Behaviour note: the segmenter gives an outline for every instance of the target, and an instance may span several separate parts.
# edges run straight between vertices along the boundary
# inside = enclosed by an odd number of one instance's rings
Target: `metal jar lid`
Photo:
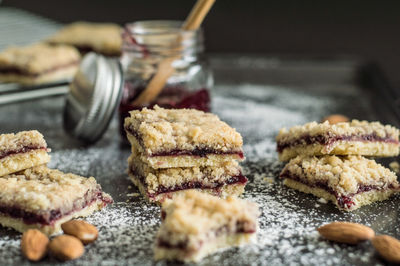
[[[64,110],[64,128],[67,133],[76,138],[87,143],[93,143],[100,139],[106,130],[120,101],[122,93],[123,75],[121,65],[117,59],[109,58],[93,53],[89,53],[83,58],[78,71],[70,85],[70,89],[66,99],[66,104]]]

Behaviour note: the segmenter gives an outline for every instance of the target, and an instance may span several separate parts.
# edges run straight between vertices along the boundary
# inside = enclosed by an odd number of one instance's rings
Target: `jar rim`
[[[155,55],[170,56],[176,54],[181,54],[192,55],[204,51],[203,42],[203,32],[201,28],[193,30],[182,30],[181,26],[183,22],[176,20],[144,20],[126,24],[122,33],[123,39],[123,48],[124,52],[133,53],[138,53],[138,55],[147,55],[151,54]]]
[[[159,35],[175,33],[179,33],[183,34],[187,33],[192,34],[202,30],[201,28],[192,30],[183,30],[181,27],[184,22],[177,20],[142,20],[140,21],[133,22],[125,24],[125,28],[132,34],[137,35]]]

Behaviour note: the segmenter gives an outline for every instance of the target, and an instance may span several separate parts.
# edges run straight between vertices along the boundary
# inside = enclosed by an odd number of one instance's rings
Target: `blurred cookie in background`
[[[77,50],[73,47],[64,45],[54,46],[43,43],[33,44],[33,45],[18,47],[10,47],[1,52],[0,53],[0,82],[12,82],[27,85],[34,85],[54,82],[68,80],[72,79],[78,68],[81,56]]]
[[[108,23],[75,22],[66,26],[45,41],[51,44],[63,44],[75,46],[82,54],[93,51],[106,56],[119,56],[121,53],[122,40],[121,35],[122,30],[120,26],[116,24]]]

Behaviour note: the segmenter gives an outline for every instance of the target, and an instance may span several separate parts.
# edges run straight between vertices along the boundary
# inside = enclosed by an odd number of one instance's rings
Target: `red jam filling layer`
[[[178,149],[165,152],[155,153],[150,156],[150,157],[163,156],[175,156],[188,155],[192,156],[205,157],[209,154],[229,155],[233,154],[238,155],[243,160],[244,156],[243,152],[222,152],[206,148],[202,149],[200,149],[196,148],[196,149],[188,151],[189,150],[178,150]]]
[[[47,150],[47,147],[30,146],[26,146],[17,150],[13,150],[2,152],[0,152],[0,159],[2,159],[8,156],[13,155],[25,153],[35,150]]]
[[[65,68],[79,64],[79,61],[73,61],[68,63],[49,68],[38,73],[33,73],[28,71],[24,69],[13,67],[8,67],[0,68],[0,73],[3,74],[10,74],[21,75],[30,77],[35,78],[41,75],[45,74]]]
[[[224,182],[217,182],[211,185],[204,185],[202,182],[198,181],[194,181],[183,184],[182,185],[173,187],[174,188],[160,186],[157,192],[149,194],[147,195],[151,198],[153,198],[160,194],[173,192],[190,189],[216,189],[220,188],[225,185],[240,184],[246,185],[245,184],[249,181],[246,177],[241,174],[237,175],[239,176],[234,176],[229,178],[229,179]],[[141,182],[143,183],[142,179]]]
[[[195,91],[189,91],[189,90],[179,86],[169,87],[165,87],[157,98],[151,103],[145,106],[139,106],[131,104],[146,87],[142,84],[137,84],[133,81],[125,81],[122,99],[119,108],[120,132],[123,137],[127,136],[124,130],[124,119],[129,116],[129,112],[133,110],[141,110],[143,107],[152,108],[156,105],[169,109],[175,109],[192,108],[206,112],[210,112],[210,96],[207,88],[202,88]]]
[[[52,225],[58,220],[63,217],[75,212],[79,211],[93,203],[98,200],[101,200],[105,206],[113,202],[111,198],[104,198],[101,190],[97,190],[96,192],[89,193],[89,191],[84,195],[83,199],[79,199],[75,201],[73,205],[73,209],[66,211],[61,209],[57,209],[49,211],[38,211],[37,213],[26,211],[19,207],[15,206],[10,207],[8,206],[0,206],[0,213],[17,219],[22,219],[25,224],[33,224]]]
[[[240,173],[239,175],[235,176],[233,176],[223,182],[216,182],[212,184],[208,184],[206,185],[203,183],[199,181],[193,181],[177,186],[172,187],[168,187],[160,186],[156,192],[154,193],[148,193],[148,197],[150,198],[154,198],[160,194],[173,192],[190,189],[218,189],[226,185],[240,184],[245,185],[248,181],[248,180],[245,176]],[[138,175],[136,171],[134,169],[130,169],[131,174],[138,178],[141,183],[145,186],[146,186],[145,181],[143,176]]]
[[[301,183],[310,187],[317,187],[326,191],[331,194],[335,196],[336,199],[338,204],[341,208],[345,208],[348,209],[352,207],[356,203],[353,201],[353,197],[358,194],[369,191],[374,190],[378,191],[380,190],[384,190],[384,188],[378,187],[376,186],[360,184],[356,193],[352,193],[347,195],[340,195],[335,191],[327,185],[327,183],[322,182],[318,182],[314,184],[310,184],[301,179],[296,175],[288,172],[285,172],[280,175],[280,178],[287,178]],[[387,187],[390,189],[394,189],[394,186],[392,184]]]
[[[334,137],[327,135],[318,135],[314,136],[306,135],[300,138],[293,141],[285,142],[278,142],[277,147],[277,152],[282,152],[286,148],[288,148],[299,145],[308,145],[316,143],[329,146],[338,141],[351,141],[374,142],[381,142],[398,144],[400,142],[390,137],[380,137],[373,133],[374,134],[362,135],[338,136]]]

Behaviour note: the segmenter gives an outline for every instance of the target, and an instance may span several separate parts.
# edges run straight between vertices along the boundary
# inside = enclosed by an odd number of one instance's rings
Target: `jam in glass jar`
[[[185,31],[181,29],[182,22],[178,21],[141,21],[126,25],[123,34],[123,54],[121,60],[124,70],[124,88],[122,98],[119,109],[119,113],[121,134],[125,136],[123,128],[124,118],[129,116],[129,111],[146,107],[151,108],[155,105],[166,108],[193,108],[204,111],[210,111],[210,96],[209,91],[213,84],[213,76],[204,55],[203,35],[201,29],[189,31]],[[171,64],[173,71],[167,80],[160,93],[149,102],[137,104],[135,100],[147,87],[148,84],[157,73],[160,64],[168,59],[172,62]]]

